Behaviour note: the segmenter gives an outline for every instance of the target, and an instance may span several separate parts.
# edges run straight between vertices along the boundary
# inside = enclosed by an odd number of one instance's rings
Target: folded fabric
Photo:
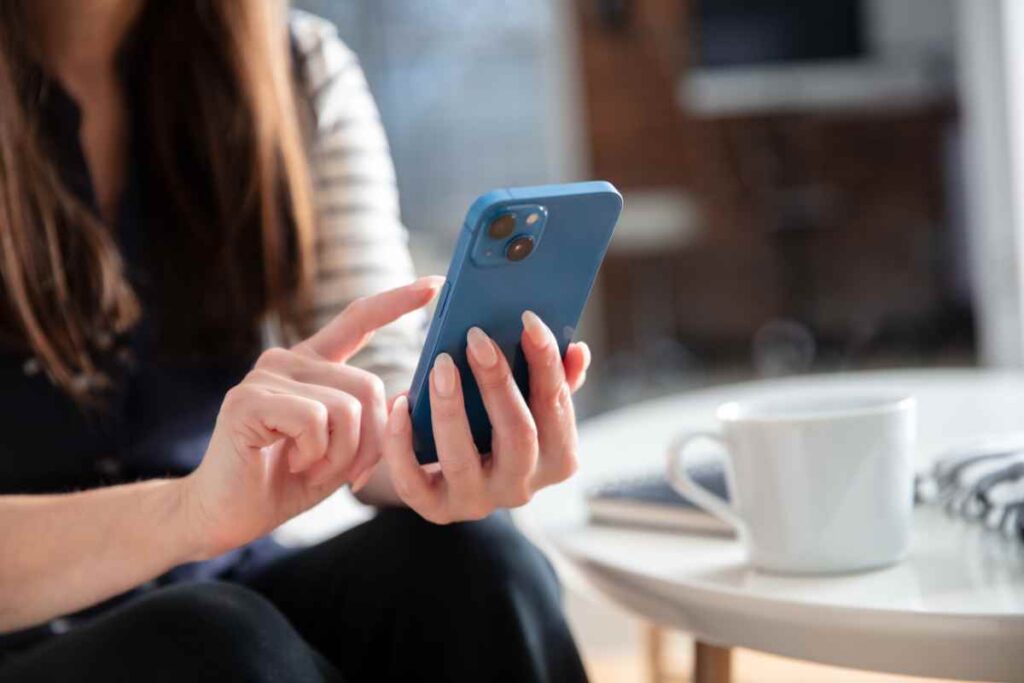
[[[942,505],[951,513],[979,522],[1006,535],[1024,540],[1024,433],[973,441],[948,451],[936,460],[930,471],[919,477],[917,487],[918,499]]]

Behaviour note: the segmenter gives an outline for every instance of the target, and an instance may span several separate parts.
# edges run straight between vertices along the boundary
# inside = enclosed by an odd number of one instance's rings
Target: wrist
[[[168,493],[172,499],[172,510],[170,526],[174,544],[180,555],[179,564],[208,560],[218,554],[206,530],[209,526],[203,522],[203,514],[195,488],[195,475],[192,474],[165,482],[169,485]]]

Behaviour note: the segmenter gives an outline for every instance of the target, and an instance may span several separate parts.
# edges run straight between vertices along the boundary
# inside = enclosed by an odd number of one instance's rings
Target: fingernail
[[[453,362],[451,356],[446,353],[441,353],[436,357],[433,372],[433,376],[435,388],[438,394],[443,397],[448,397],[453,394],[455,385],[455,367]]]
[[[402,395],[395,399],[388,421],[387,428],[390,434],[397,435],[403,433],[408,413],[408,400],[406,396]]]
[[[528,310],[522,314],[522,320],[526,333],[534,344],[538,347],[545,347],[549,342],[553,341],[553,335],[547,327],[536,314]]]
[[[476,362],[484,368],[488,368],[494,365],[497,361],[497,356],[494,346],[486,334],[479,327],[471,327],[467,334],[467,342],[469,350]]]
[[[366,470],[355,480],[353,482],[351,486],[351,491],[354,493],[358,493],[369,481],[375,469],[371,467]]]
[[[411,289],[418,291],[438,289],[442,286],[446,278],[444,276],[436,275],[430,275],[419,278],[411,284]]]

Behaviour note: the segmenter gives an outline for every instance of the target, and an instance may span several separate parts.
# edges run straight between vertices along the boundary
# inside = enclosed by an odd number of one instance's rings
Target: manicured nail
[[[369,481],[374,471],[373,466],[367,469],[354,480],[351,486],[352,493],[358,493]]]
[[[467,342],[469,351],[474,359],[481,367],[488,368],[493,366],[498,361],[494,346],[486,334],[479,327],[471,327],[467,334]]]
[[[388,421],[387,428],[392,435],[398,435],[404,432],[405,427],[408,416],[408,399],[404,394],[395,399]]]
[[[455,375],[456,370],[451,356],[446,353],[441,353],[436,357],[433,372],[434,385],[437,392],[441,397],[450,397],[454,392],[456,378]]]
[[[553,334],[534,312],[527,310],[522,315],[522,320],[525,331],[533,343],[538,347],[544,347],[554,340]]]
[[[430,275],[419,278],[411,284],[411,289],[418,291],[439,289],[444,283],[446,278],[444,276],[436,275]]]

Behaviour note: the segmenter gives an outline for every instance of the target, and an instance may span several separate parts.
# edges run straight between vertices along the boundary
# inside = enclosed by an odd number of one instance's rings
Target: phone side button
[[[446,281],[443,286],[439,296],[435,311],[435,317],[440,318],[445,311],[447,305],[450,288],[450,282]]]

